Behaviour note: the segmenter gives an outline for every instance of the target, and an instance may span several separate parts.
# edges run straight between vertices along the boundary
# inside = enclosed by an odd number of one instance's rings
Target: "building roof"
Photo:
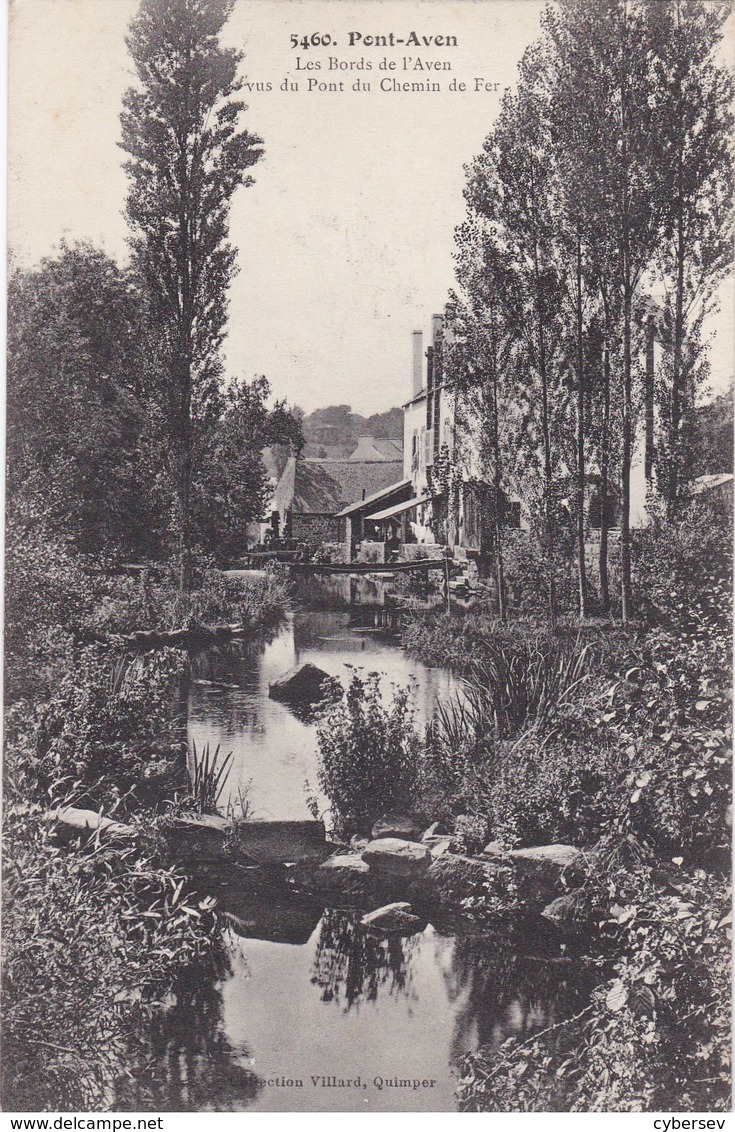
[[[395,440],[387,438],[377,438],[370,436],[363,436],[358,439],[358,445],[349,457],[350,461],[360,461],[391,460],[402,459],[403,452],[402,447],[402,440]]]
[[[394,517],[404,512],[414,509],[420,505],[430,501],[431,496],[426,495],[418,497],[415,497],[375,513],[369,516],[370,519],[376,521]]]
[[[403,470],[402,461],[380,460],[376,461],[322,460],[290,457],[280,478],[273,497],[273,507],[282,512],[288,509],[300,514],[312,514],[335,515],[349,504],[396,484]]]
[[[339,517],[343,517],[353,513],[367,508],[373,504],[377,503],[398,491],[410,487],[412,481],[409,479],[404,479],[390,485],[364,498],[352,503],[339,512]]]
[[[424,386],[419,392],[413,395],[411,399],[404,403],[402,406],[405,409],[416,403],[426,399],[427,395],[427,390]]]

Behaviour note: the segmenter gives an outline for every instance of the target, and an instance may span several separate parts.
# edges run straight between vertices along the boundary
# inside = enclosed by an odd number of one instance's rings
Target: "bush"
[[[331,801],[335,826],[343,831],[349,828],[367,829],[375,818],[392,811],[412,812],[415,808],[420,737],[415,728],[410,688],[397,688],[388,708],[383,705],[377,672],[365,676],[354,672],[341,702],[329,709],[319,722],[317,730],[320,759],[319,784]]]
[[[5,701],[11,703],[25,697],[39,699],[51,691],[60,673],[68,663],[75,633],[90,619],[93,601],[89,579],[84,572],[82,559],[76,551],[52,533],[42,516],[31,507],[15,505],[7,515],[5,559]]]
[[[5,1111],[92,1111],[111,1107],[118,1080],[145,1071],[147,1032],[166,995],[224,962],[224,952],[211,897],[199,898],[185,879],[174,870],[163,866],[154,848],[97,846],[78,852],[53,846],[38,806],[6,806],[3,920],[3,1052],[2,1101]]]
[[[596,987],[589,1005],[574,1017],[526,1040],[512,1038],[498,1050],[484,1049],[467,1057],[458,1092],[463,1111],[616,1111],[725,1111],[729,1109],[730,1023],[730,890],[720,881],[699,872],[683,877],[668,894],[655,886],[649,869],[629,867],[598,875],[589,912],[607,930],[609,947],[618,952],[614,976]]]
[[[41,799],[53,786],[65,793],[73,791],[77,801],[95,808],[117,806],[130,811],[141,805],[157,806],[185,779],[186,729],[180,695],[186,660],[181,652],[169,648],[135,658],[116,657],[96,648],[79,649],[76,667],[64,675],[49,701],[32,712],[20,711],[12,718],[5,763],[6,781],[28,798]]]
[[[140,629],[170,631],[192,623],[209,625],[237,623],[255,632],[265,630],[280,623],[288,600],[288,587],[285,575],[279,570],[269,570],[261,576],[229,576],[218,570],[206,570],[199,587],[188,593],[180,592],[174,575],[156,581],[145,571],[139,579],[127,578],[107,579],[104,586],[100,583],[95,617],[95,629],[106,634],[126,634]]]
[[[731,623],[732,566],[732,514],[720,507],[692,503],[679,522],[673,523],[661,513],[647,529],[636,532],[633,559],[633,576],[636,604],[650,623],[685,629],[689,634],[706,634],[716,629],[728,633]]]

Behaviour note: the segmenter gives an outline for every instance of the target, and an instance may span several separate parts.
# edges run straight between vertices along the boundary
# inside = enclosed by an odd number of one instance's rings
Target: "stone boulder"
[[[543,907],[571,887],[575,887],[583,881],[586,871],[585,854],[576,847],[560,843],[505,851],[499,848],[496,852],[492,843],[485,848],[484,856],[495,863],[513,868],[517,875],[519,895],[527,908]]]
[[[364,915],[360,923],[372,931],[388,934],[410,934],[420,929],[421,922],[420,918],[413,914],[411,904],[406,902],[396,902],[384,906]]]
[[[372,839],[395,838],[411,841],[419,841],[421,837],[421,827],[414,819],[401,815],[386,815],[375,822],[372,828]]]
[[[572,891],[556,898],[543,908],[541,915],[560,929],[573,927],[576,913],[579,905],[580,895],[578,891]]]
[[[330,857],[320,865],[320,873],[328,873],[338,878],[342,878],[348,881],[355,878],[368,875],[370,871],[369,866],[363,859],[360,852],[352,853],[339,853]]]
[[[584,871],[584,852],[573,846],[560,843],[511,850],[507,850],[498,842],[491,842],[484,849],[483,856],[499,860],[506,864],[511,864],[532,869],[536,867],[543,867],[560,872],[567,869]]]
[[[579,868],[583,867],[584,857],[583,852],[575,847],[564,844],[554,844],[550,845],[511,850],[507,855],[510,860],[516,863],[523,863],[547,865],[561,870],[575,867]]]
[[[424,834],[422,838],[422,843],[428,847],[434,859],[449,851],[451,843],[451,837],[438,835],[429,836]]]
[[[132,840],[138,835],[134,827],[114,820],[92,810],[73,807],[59,807],[47,816],[53,824],[53,833],[58,840],[67,841],[80,839],[87,840],[95,835],[105,839],[124,840]]]
[[[431,862],[431,853],[428,847],[412,841],[386,837],[371,841],[362,853],[362,859],[373,869],[380,873],[401,877],[413,877],[423,874],[428,868]]]
[[[333,850],[327,843],[324,822],[308,820],[273,820],[269,821],[251,820],[237,821],[234,826],[234,837],[239,851],[249,859],[268,864],[310,860],[323,861]]]
[[[432,823],[422,834],[421,840],[428,843],[428,839],[438,836],[450,836],[451,832],[445,821],[440,819]]]
[[[232,841],[233,823],[221,816],[214,814],[181,814],[167,819],[164,825],[164,833],[169,848],[176,858],[188,863],[221,861],[227,855],[226,848]]]
[[[290,670],[269,685],[269,697],[296,707],[307,708],[340,694],[342,689],[339,681],[312,663],[306,662]]]

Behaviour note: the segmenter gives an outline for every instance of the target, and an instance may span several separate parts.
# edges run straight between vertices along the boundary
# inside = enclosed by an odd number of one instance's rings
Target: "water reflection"
[[[196,973],[155,1021],[145,1069],[120,1088],[116,1108],[161,1111],[349,1111],[354,1107],[375,1111],[454,1111],[457,1073],[466,1054],[482,1045],[499,1046],[510,1035],[528,1035],[578,1011],[585,1003],[592,985],[584,970],[553,957],[520,955],[508,938],[445,933],[430,925],[412,937],[377,938],[361,927],[358,914],[331,908],[322,912],[298,901],[240,891],[221,896],[238,923],[226,960],[215,970]],[[326,1075],[353,1077],[358,1073],[367,1084],[358,1097],[311,1085],[311,1078]],[[404,1092],[373,1086],[375,1077],[419,1077],[436,1082],[427,1092]],[[272,1089],[265,1082],[285,1078],[304,1081],[302,1089]]]
[[[119,1110],[190,1111],[240,1111],[252,1106],[263,1086],[251,1069],[249,1049],[242,1043],[233,1043],[225,1030],[221,979],[232,970],[227,958],[216,970],[191,972],[189,980],[178,986],[168,1005],[155,1016],[150,1032],[149,1051],[144,1070],[120,1087],[114,1106]]]
[[[521,954],[510,940],[459,935],[454,938],[451,965],[444,973],[449,1000],[457,1004],[450,1055],[451,1064],[458,1067],[467,1052],[480,1046],[498,1046],[510,1036],[527,1036],[562,1018],[576,1013],[586,1002],[595,980],[585,970],[574,969],[571,963],[555,956]]]
[[[447,933],[431,925],[411,937],[378,938],[361,928],[359,914],[300,903],[272,888],[255,894],[230,877],[217,894],[234,930],[228,970],[183,994],[159,1021],[145,1096],[140,1085],[133,1107],[165,1110],[370,1111],[455,1111],[456,1072],[465,1054],[484,1044],[499,1044],[511,1035],[531,1033],[580,1010],[590,990],[586,973],[552,956],[534,958],[520,954],[512,939]],[[235,753],[228,789],[232,797],[252,778],[249,800],[256,817],[307,818],[304,782],[317,783],[316,729],[268,696],[268,684],[294,665],[308,660],[345,682],[352,665],[381,672],[384,691],[415,679],[418,723],[430,720],[437,697],[450,696],[454,685],[448,673],[422,665],[376,634],[350,628],[350,614],[312,611],[293,614],[276,637],[267,644],[212,649],[196,659],[191,687],[189,705],[189,737]],[[362,1076],[367,1085],[358,1095],[310,1085],[312,1077],[324,1075]],[[436,1082],[426,1093],[373,1087],[374,1077],[428,1078]],[[271,1088],[262,1082],[284,1078],[304,1081],[303,1088]]]
[[[311,816],[306,801],[305,781],[315,790],[317,778],[316,730],[313,722],[297,718],[287,705],[268,699],[269,684],[297,663],[312,662],[346,685],[352,667],[380,672],[384,695],[391,695],[391,685],[411,685],[419,725],[431,719],[437,697],[447,698],[454,686],[451,675],[440,669],[432,669],[409,657],[399,646],[370,633],[351,628],[349,613],[309,611],[291,613],[275,638],[267,643],[241,644],[233,648],[216,647],[196,657],[189,700],[189,737],[199,748],[208,742],[213,750],[219,742],[223,751],[235,753],[223,803],[237,803],[238,793],[250,784],[248,796],[253,817],[281,819],[302,819]],[[327,809],[327,798],[319,798],[322,809]]]
[[[363,1002],[375,1002],[379,993],[391,995],[412,995],[410,955],[417,945],[417,937],[400,938],[396,936],[380,939],[355,922],[354,917],[342,911],[327,908],[321,921],[314,957],[311,982],[321,990],[322,1002],[339,1004],[345,1012]]]

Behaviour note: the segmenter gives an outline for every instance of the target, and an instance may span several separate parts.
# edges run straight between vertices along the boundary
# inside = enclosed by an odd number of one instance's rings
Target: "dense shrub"
[[[16,505],[8,513],[6,523],[5,564],[5,702],[10,703],[23,697],[41,698],[52,689],[59,674],[68,665],[74,634],[90,619],[93,603],[93,594],[80,557],[72,547],[53,534],[41,514],[27,505]]]
[[[6,782],[30,799],[45,796],[52,785],[65,793],[73,791],[75,800],[89,806],[132,810],[144,805],[154,806],[170,796],[184,776],[186,744],[185,705],[181,701],[181,684],[186,662],[182,653],[172,648],[138,657],[114,657],[102,649],[86,648],[78,651],[75,667],[65,673],[47,702],[32,711],[20,709],[11,716],[5,764]]]
[[[480,781],[475,805],[487,818],[490,836],[510,845],[524,846],[564,842],[582,847],[596,840],[618,813],[617,798],[610,788],[619,778],[619,755],[614,747],[552,738],[541,740],[535,731],[509,750],[492,780]]]
[[[175,630],[192,623],[209,625],[238,623],[255,633],[281,623],[288,598],[287,577],[279,570],[269,570],[262,575],[230,576],[218,570],[207,570],[199,586],[188,593],[181,593],[175,577],[157,574],[155,579],[146,571],[137,579],[123,577],[107,580],[104,590],[99,586],[94,622],[96,630],[106,633],[128,633],[135,630]]]
[[[355,671],[342,700],[326,712],[317,727],[320,760],[319,784],[330,799],[335,826],[340,829],[369,827],[374,819],[390,811],[411,812],[415,809],[418,760],[420,737],[415,728],[410,688],[395,689],[389,707],[384,706],[377,673],[362,675]]]
[[[185,878],[161,864],[154,848],[92,846],[88,851],[66,850],[53,846],[38,806],[6,806],[4,827],[3,972],[3,1052],[2,1101],[5,1111],[92,1110],[110,1108],[117,1079],[144,1071],[145,1032],[165,996],[182,982],[192,983],[214,964],[221,968],[224,954],[211,898],[196,896]]]
[[[727,632],[731,623],[732,563],[732,515],[726,508],[700,503],[690,505],[680,521],[673,523],[661,513],[647,529],[636,532],[633,560],[636,603],[650,623],[674,626],[695,634],[717,629]]]
[[[503,561],[508,607],[514,615],[532,615],[544,619],[548,606],[548,559],[544,549],[536,538],[523,531],[506,532],[503,548]],[[577,603],[576,582],[571,540],[566,530],[562,537],[563,546],[557,546],[554,558],[554,577],[556,604],[558,612],[574,612]]]
[[[729,1108],[730,1028],[730,889],[700,871],[669,886],[668,892],[653,884],[649,869],[629,867],[598,875],[591,912],[608,934],[608,947],[617,953],[614,976],[598,986],[589,1005],[576,1016],[528,1039],[512,1038],[498,1050],[485,1049],[467,1058],[458,1094],[464,1111],[617,1111],[724,1111]]]

